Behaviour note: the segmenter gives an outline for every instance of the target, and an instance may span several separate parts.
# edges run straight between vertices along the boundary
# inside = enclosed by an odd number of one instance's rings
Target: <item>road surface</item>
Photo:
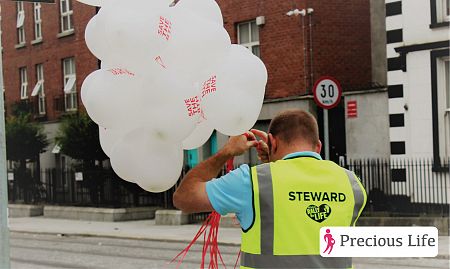
[[[144,240],[135,240],[97,237],[86,237],[22,233],[11,233],[11,268],[16,269],[45,269],[62,268],[97,269],[104,268],[137,269],[176,268],[176,264],[166,264],[181,250],[185,247],[187,243],[167,242]],[[449,262],[445,259],[415,258],[393,258],[389,259],[359,258],[354,260],[354,268],[369,269],[388,269],[449,268]],[[195,245],[185,259],[179,269],[200,269],[201,246]],[[221,246],[221,251],[227,268],[234,268],[239,248],[238,246]]]

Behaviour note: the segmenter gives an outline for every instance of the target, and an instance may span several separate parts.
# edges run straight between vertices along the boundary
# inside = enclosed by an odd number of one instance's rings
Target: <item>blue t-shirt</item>
[[[225,215],[229,213],[235,213],[237,218],[239,221],[241,226],[244,230],[248,229],[253,221],[252,194],[252,186],[250,172],[250,168],[247,164],[243,164],[238,168],[219,178],[214,179],[206,183],[206,190],[209,200],[215,211],[222,215]],[[297,152],[286,155],[283,159],[287,159],[299,157],[313,157],[321,160],[321,156],[317,153],[308,151]]]

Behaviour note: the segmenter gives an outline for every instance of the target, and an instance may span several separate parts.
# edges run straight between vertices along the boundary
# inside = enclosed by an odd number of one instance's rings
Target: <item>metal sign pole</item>
[[[0,50],[0,268],[10,268],[10,250],[9,239],[8,216],[8,201],[7,178],[6,155],[5,127],[4,93],[3,80],[3,72],[2,53]],[[0,35],[0,48],[2,47],[1,34]],[[0,22],[1,20],[1,13],[0,15]]]
[[[328,109],[323,109],[324,130],[324,145],[325,159],[328,160],[330,159],[329,144],[329,126],[328,113]]]
[[[324,139],[323,144],[325,156],[325,160],[330,160],[329,121],[329,117],[328,110],[333,108],[337,106],[341,100],[342,92],[342,88],[339,82],[335,78],[328,76],[323,76],[315,82],[313,89],[314,100],[317,105],[323,109],[324,133]]]

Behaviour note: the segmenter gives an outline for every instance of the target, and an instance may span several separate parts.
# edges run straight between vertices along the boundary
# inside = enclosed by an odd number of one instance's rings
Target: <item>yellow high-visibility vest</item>
[[[311,157],[299,157],[260,165],[251,168],[253,195],[253,210],[254,220],[250,227],[242,232],[241,259],[241,268],[352,268],[351,258],[326,258],[320,256],[320,244],[319,231],[321,227],[330,226],[354,226],[367,200],[367,195],[361,183],[354,173],[345,169],[330,161],[324,161]]]

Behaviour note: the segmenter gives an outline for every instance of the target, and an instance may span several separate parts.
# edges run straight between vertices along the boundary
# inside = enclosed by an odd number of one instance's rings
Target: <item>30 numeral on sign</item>
[[[325,109],[329,109],[333,108],[339,104],[341,97],[342,93],[342,89],[338,81],[331,77],[321,77],[315,84],[313,89],[314,99],[317,105]]]
[[[321,97],[324,98],[328,97],[327,96],[327,92],[330,98],[333,98],[335,93],[334,87],[335,86],[330,84],[329,86],[328,84],[328,92],[326,89],[326,85],[321,85],[322,89]]]

